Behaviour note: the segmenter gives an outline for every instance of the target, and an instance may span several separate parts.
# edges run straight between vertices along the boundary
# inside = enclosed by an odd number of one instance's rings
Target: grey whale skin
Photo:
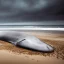
[[[34,36],[23,33],[19,32],[7,31],[0,31],[0,40],[6,41],[11,43],[17,46],[17,45],[21,47],[30,49],[43,52],[52,52],[54,50],[53,47],[41,41],[37,38]]]

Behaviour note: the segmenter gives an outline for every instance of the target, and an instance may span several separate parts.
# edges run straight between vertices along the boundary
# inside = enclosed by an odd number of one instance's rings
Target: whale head
[[[44,52],[52,52],[54,50],[53,47],[41,41],[36,37],[32,36],[28,36],[22,39],[22,40],[17,43],[17,45],[21,46],[22,47],[23,47],[34,50]]]

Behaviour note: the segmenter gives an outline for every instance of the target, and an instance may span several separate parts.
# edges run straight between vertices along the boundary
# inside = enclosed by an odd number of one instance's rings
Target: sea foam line
[[[64,31],[64,28],[0,28],[0,32],[2,30],[6,31],[7,30],[45,30],[56,31]]]

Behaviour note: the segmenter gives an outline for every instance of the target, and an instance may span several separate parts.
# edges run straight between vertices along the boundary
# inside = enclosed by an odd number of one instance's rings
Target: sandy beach
[[[55,64],[53,63],[58,64],[64,64],[64,33],[57,32],[59,33],[55,32],[42,32],[44,31],[40,32],[34,32],[36,31],[32,32],[25,32],[27,33],[35,36],[41,40],[42,41],[54,47],[54,52],[48,53],[39,52],[31,50],[29,50],[22,48],[17,47],[7,42],[1,41],[0,39],[0,64],[47,64],[45,63],[50,64]]]

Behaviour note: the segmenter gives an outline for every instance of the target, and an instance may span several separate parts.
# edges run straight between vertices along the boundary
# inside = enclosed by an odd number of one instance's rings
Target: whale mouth
[[[50,52],[54,51],[54,48],[53,47],[48,45],[47,47]]]

